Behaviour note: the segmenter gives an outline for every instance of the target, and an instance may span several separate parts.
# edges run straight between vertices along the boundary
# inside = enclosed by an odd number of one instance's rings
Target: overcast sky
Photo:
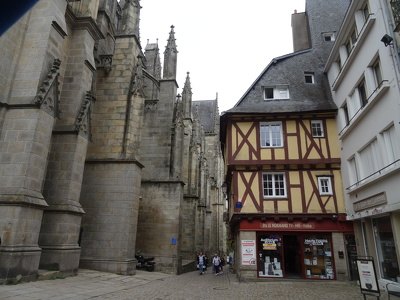
[[[291,16],[295,10],[299,12],[305,12],[305,0],[205,0],[200,1],[190,0],[141,0],[141,10],[140,33],[141,43],[144,50],[148,40],[152,43],[158,42],[162,59],[171,26],[173,24],[178,52],[178,61],[177,80],[179,87],[177,92],[181,94],[186,77],[186,73],[190,72],[193,100],[215,100],[217,93],[220,113],[233,107],[273,58],[293,52],[291,21]]]

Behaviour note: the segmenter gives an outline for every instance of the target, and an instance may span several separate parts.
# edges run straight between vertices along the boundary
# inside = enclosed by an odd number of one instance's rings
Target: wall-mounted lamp
[[[384,44],[386,48],[388,45],[392,45],[393,39],[392,37],[387,34],[385,34],[382,38],[381,40]]]
[[[224,182],[221,187],[223,194],[226,195],[227,193],[227,184],[228,183]]]

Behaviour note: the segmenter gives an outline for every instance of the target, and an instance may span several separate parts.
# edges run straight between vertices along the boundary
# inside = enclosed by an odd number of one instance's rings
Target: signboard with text
[[[256,263],[256,244],[255,240],[243,240],[241,241],[242,245],[242,265],[255,265]]]
[[[313,223],[306,223],[294,221],[295,222],[281,222],[277,223],[272,221],[270,222],[260,223],[261,228],[279,230],[310,230],[315,229],[315,224]]]
[[[357,257],[356,261],[359,278],[361,293],[363,293],[365,299],[365,295],[369,295],[380,296],[380,291],[376,275],[374,264],[372,257]]]

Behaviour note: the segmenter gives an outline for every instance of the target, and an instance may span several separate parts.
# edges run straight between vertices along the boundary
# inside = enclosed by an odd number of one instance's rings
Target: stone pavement
[[[178,275],[172,275],[156,272],[149,272],[137,270],[137,275],[127,276],[89,270],[80,269],[78,275],[63,279],[45,280],[14,285],[0,285],[0,299],[20,300],[65,299],[93,299],[100,300],[107,299],[164,300],[211,299],[228,300],[243,299],[300,300],[347,300],[364,299],[357,285],[349,282],[327,281],[287,280],[276,279],[265,282],[239,283],[234,275],[227,272],[217,276],[209,272],[201,276],[197,271]],[[387,299],[387,294],[382,292],[380,299]],[[372,296],[367,296],[366,299],[378,299]]]

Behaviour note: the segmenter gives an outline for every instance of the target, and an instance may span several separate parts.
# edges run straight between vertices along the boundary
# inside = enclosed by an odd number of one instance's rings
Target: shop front
[[[258,277],[265,277],[307,278],[312,279],[335,279],[334,259],[332,255],[332,237],[330,233],[307,233],[279,232],[260,232],[257,234],[258,246]]]
[[[338,220],[336,216],[334,218],[320,219],[305,219],[293,220],[295,219],[255,220],[248,221],[243,218],[240,223],[240,231],[247,232],[247,237],[253,231],[255,240],[254,246],[257,274],[257,278],[282,278],[320,280],[350,279],[351,271],[351,267],[346,247],[351,241],[347,239],[354,239],[352,224],[343,219]],[[241,255],[246,255],[243,250]]]

